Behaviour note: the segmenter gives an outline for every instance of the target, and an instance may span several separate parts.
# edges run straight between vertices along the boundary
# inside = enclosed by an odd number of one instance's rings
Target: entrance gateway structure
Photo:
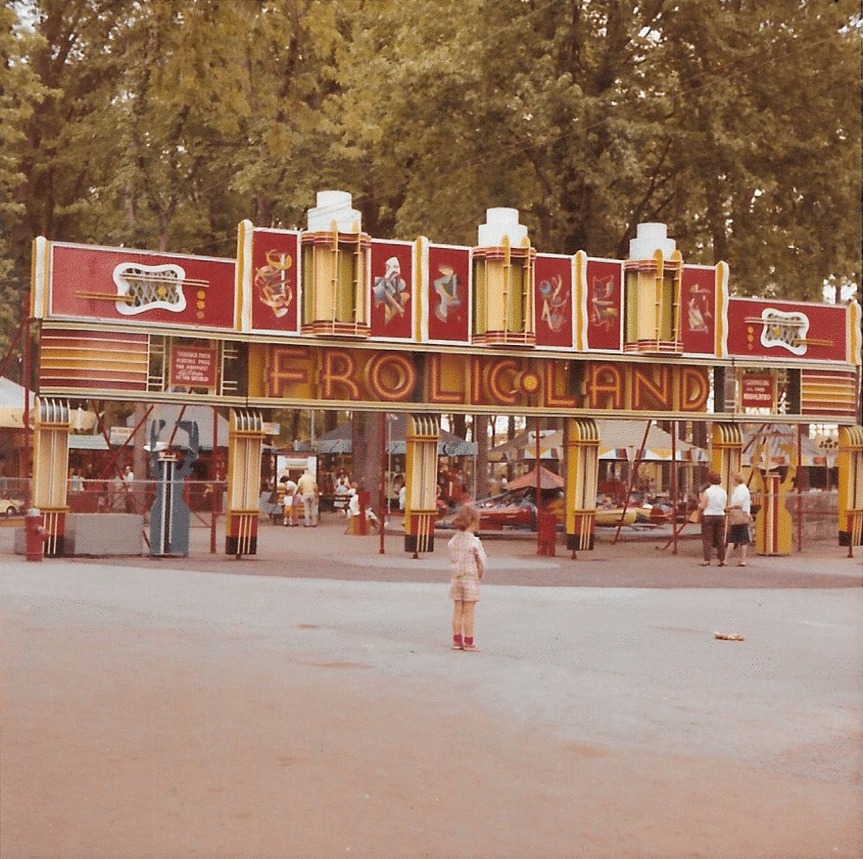
[[[264,436],[263,409],[297,407],[408,413],[405,550],[433,551],[439,412],[564,417],[566,457],[565,490],[567,547],[574,551],[593,547],[599,442],[597,417],[711,421],[711,464],[726,485],[742,459],[741,421],[839,424],[839,540],[850,547],[863,543],[863,427],[857,425],[861,392],[861,310],[856,301],[842,306],[732,297],[728,289],[728,266],[686,265],[663,224],[639,224],[626,260],[537,253],[515,209],[489,209],[475,247],[374,239],[362,231],[361,216],[346,192],[324,191],[308,214],[306,231],[255,228],[248,220],[240,223],[236,260],[54,242],[41,237],[34,240],[31,314],[40,327],[32,499],[45,515],[48,555],[63,555],[71,401],[92,399],[205,404],[230,408],[226,554],[255,554],[258,523],[258,467]],[[766,467],[757,473],[759,553],[784,555],[784,532],[790,552],[790,515],[779,502],[781,481],[791,478]]]

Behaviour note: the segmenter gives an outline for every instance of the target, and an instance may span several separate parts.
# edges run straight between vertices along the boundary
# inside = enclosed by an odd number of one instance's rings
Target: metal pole
[[[537,543],[537,554],[541,554],[542,547],[541,538],[540,520],[541,508],[541,487],[540,456],[541,452],[540,445],[540,420],[537,416],[535,423],[535,436],[536,440],[535,449],[536,475],[536,487],[535,491],[536,511]]]
[[[796,478],[797,500],[797,508],[798,552],[802,552],[803,548],[803,523],[802,500],[802,485],[801,477],[803,461],[802,460],[802,425],[797,424],[797,459]]]
[[[218,436],[217,427],[218,416],[216,407],[214,405],[213,410],[213,426],[212,445],[210,469],[211,489],[211,517],[210,550],[211,554],[215,554],[217,550],[216,548],[217,506],[217,452]]]
[[[380,436],[380,484],[379,517],[380,554],[385,554],[385,524],[387,501],[387,471],[387,439],[389,427],[389,416],[381,411],[379,428]]]
[[[29,313],[29,298],[25,298],[23,312],[23,334],[24,338],[23,375],[24,398],[23,407],[24,449],[24,467],[28,479],[25,484],[26,488],[25,509],[30,509],[34,495],[33,486],[34,475],[30,461],[32,444],[29,401],[30,397],[30,383],[32,354],[31,349],[31,321]]]
[[[634,488],[633,481],[633,477],[637,475],[637,471],[641,464],[643,455],[647,442],[652,420],[647,420],[646,426],[641,445],[635,455],[634,462],[631,453],[629,463],[629,482],[627,494],[615,534],[613,545],[618,542],[619,536],[629,504],[630,499]]]
[[[677,533],[676,525],[677,523],[678,497],[677,459],[676,461],[677,441],[677,421],[672,421],[671,426],[671,459],[672,463],[671,480],[672,520],[672,538],[673,544],[672,555],[678,554]]]

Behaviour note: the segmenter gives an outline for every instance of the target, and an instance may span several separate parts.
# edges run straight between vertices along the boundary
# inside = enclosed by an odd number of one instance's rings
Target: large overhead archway
[[[42,402],[90,399],[207,404],[233,408],[227,552],[254,551],[257,518],[240,470],[264,439],[254,415],[272,408],[303,407],[409,413],[408,456],[420,475],[428,473],[439,412],[561,417],[568,428],[567,526],[571,546],[589,547],[593,524],[597,418],[708,420],[715,423],[713,457],[723,475],[740,459],[735,429],[744,420],[856,426],[860,410],[861,316],[858,303],[836,306],[732,297],[727,265],[687,265],[662,224],[640,224],[626,261],[536,252],[514,209],[489,209],[475,247],[441,245],[422,237],[410,242],[371,238],[361,230],[362,217],[344,192],[322,192],[304,230],[274,230],[239,224],[237,259],[220,259],[35,240],[31,310],[39,324],[38,393]],[[65,516],[64,469],[57,467],[61,434],[54,410],[36,424],[37,440],[51,435],[52,466],[35,461],[33,500],[46,511],[60,547]],[[863,517],[863,456],[854,430],[845,433],[840,532],[858,541]],[[434,488],[421,479],[408,494],[406,548],[426,545]]]

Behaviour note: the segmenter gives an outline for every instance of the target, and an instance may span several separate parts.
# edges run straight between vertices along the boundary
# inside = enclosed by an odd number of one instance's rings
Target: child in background
[[[475,607],[479,599],[479,583],[484,574],[487,557],[481,542],[475,533],[480,523],[479,511],[471,504],[466,504],[458,510],[451,523],[457,532],[448,543],[449,555],[452,575],[451,580],[450,595],[454,602],[452,627],[453,635],[452,649],[470,651],[480,650],[474,642],[474,625]]]

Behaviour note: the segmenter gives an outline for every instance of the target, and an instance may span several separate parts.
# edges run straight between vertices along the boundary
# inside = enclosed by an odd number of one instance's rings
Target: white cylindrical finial
[[[330,230],[334,221],[339,232],[359,232],[361,228],[361,211],[352,208],[352,197],[349,192],[329,190],[317,192],[317,206],[307,211],[307,229],[311,232],[321,232]]]
[[[629,260],[646,260],[652,258],[656,250],[661,250],[664,259],[668,259],[675,250],[676,244],[674,240],[667,237],[667,226],[662,223],[639,223],[637,227],[636,237],[630,240],[629,253]]]
[[[516,208],[499,207],[486,209],[486,223],[478,226],[478,247],[497,247],[503,244],[503,237],[507,235],[510,246],[519,247],[527,237],[527,228],[519,223],[519,212]]]

